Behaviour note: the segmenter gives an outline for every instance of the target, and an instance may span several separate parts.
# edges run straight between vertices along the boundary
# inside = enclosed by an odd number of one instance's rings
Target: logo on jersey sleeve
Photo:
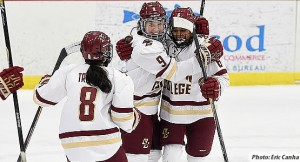
[[[153,41],[149,39],[145,39],[143,42],[144,45],[145,43],[145,46],[151,46],[153,42]]]

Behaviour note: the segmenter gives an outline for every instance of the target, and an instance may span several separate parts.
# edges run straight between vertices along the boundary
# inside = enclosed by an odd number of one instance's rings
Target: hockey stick
[[[223,156],[225,162],[229,162],[227,155],[227,154],[223,137],[221,130],[217,113],[215,106],[214,101],[213,99],[209,99],[210,104],[213,112],[213,115],[217,131],[221,147]],[[202,54],[200,55],[201,59],[197,59],[201,68],[203,76],[205,81],[209,78],[208,77],[203,64],[205,58],[203,56],[206,54]],[[196,46],[196,50],[195,52],[196,54],[201,54],[199,53],[204,51],[200,50],[201,47],[200,47],[198,39],[196,33],[195,28],[193,31],[193,38],[195,42]],[[205,4],[205,0],[202,0],[200,10],[200,16],[203,16],[204,8]]]
[[[16,120],[18,133],[20,150],[21,154],[20,153],[22,161],[22,162],[26,162],[25,148],[23,138],[22,128],[19,107],[17,92],[14,92],[13,95],[13,99],[14,103]],[[10,42],[8,28],[7,20],[5,7],[4,0],[0,0],[0,5],[2,20],[3,27],[5,40],[7,54],[9,67],[12,67],[13,65],[12,55],[11,50]]]
[[[199,12],[200,16],[203,16],[205,4],[205,0],[202,0],[201,3],[200,10],[200,14]]]
[[[80,49],[80,42],[77,42],[65,47],[61,50],[61,51],[54,68],[52,74],[53,75],[55,71],[59,68],[62,62],[67,56],[71,54],[79,51]],[[36,113],[30,128],[25,141],[25,152],[28,146],[32,136],[37,123],[43,108],[40,106],[39,106]],[[18,162],[21,162],[21,155],[19,155]]]

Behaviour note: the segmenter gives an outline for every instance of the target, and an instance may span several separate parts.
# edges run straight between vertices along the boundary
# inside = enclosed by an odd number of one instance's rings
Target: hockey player
[[[56,104],[66,96],[68,97],[61,115],[61,119],[59,133],[59,137],[67,157],[70,161],[93,162],[97,161],[110,162],[128,162],[124,150],[121,146],[122,145],[121,134],[119,128],[129,133],[135,128],[140,118],[138,113],[133,107],[133,91],[134,89],[132,81],[128,76],[111,67],[107,67],[111,60],[112,56],[112,48],[110,38],[104,33],[96,30],[86,33],[81,43],[81,49],[82,55],[85,60],[85,64],[73,65],[68,65],[57,70],[52,77],[48,76],[44,77],[36,88],[34,95],[34,99],[37,104],[44,107]]]
[[[188,75],[193,75],[201,71],[197,60],[195,56],[182,62],[176,62],[176,60],[168,55],[163,44],[167,28],[166,27],[166,13],[162,6],[159,2],[151,2],[147,3],[144,3],[140,11],[140,15],[141,17],[138,23],[138,36],[133,37],[132,46],[128,45],[124,38],[117,42],[117,52],[122,60],[127,60],[126,66],[127,70],[127,73],[133,80],[135,88],[134,93],[134,106],[141,111],[142,115],[140,125],[130,134],[123,134],[122,138],[124,142],[124,146],[129,162],[147,162],[152,144],[152,149],[161,149],[160,145],[154,145],[160,141],[158,141],[159,137],[158,127],[154,126],[153,130],[153,124],[158,123],[157,115],[159,102],[161,96],[162,82],[164,79],[175,82],[182,80]],[[148,161],[157,161],[160,157],[160,151],[153,151]],[[123,58],[127,55],[130,57]]]
[[[0,72],[0,96],[2,100],[5,100],[10,94],[15,92],[19,89],[24,85],[23,80],[23,74],[21,73],[24,69],[21,67],[15,66],[2,70],[4,71]]]
[[[221,61],[220,58],[223,54],[223,48],[221,42],[214,37],[204,40],[200,39],[202,50],[208,52],[208,59],[206,71],[209,78],[204,82],[202,73],[198,73],[194,75],[190,75],[181,81],[175,83],[171,81],[165,80],[162,96],[160,116],[161,138],[161,143],[164,147],[163,156],[163,162],[179,162],[181,157],[184,144],[184,136],[186,136],[187,141],[185,147],[188,162],[202,162],[204,159],[210,152],[213,141],[215,130],[215,124],[210,103],[208,100],[209,98],[217,100],[226,87],[229,86],[229,77],[226,70]],[[193,57],[195,49],[195,43],[192,36],[193,28],[196,18],[191,8],[175,8],[171,14],[170,19],[170,41],[166,41],[169,48],[169,55],[173,57],[178,61],[183,61]]]

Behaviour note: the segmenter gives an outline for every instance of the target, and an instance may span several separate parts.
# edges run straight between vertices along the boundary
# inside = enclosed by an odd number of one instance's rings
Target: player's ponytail
[[[86,76],[86,83],[90,85],[99,87],[101,91],[105,92],[103,93],[108,93],[110,92],[112,88],[112,84],[108,77],[107,71],[99,65],[99,61],[96,61],[86,60],[86,63],[90,65],[90,66],[87,71]]]

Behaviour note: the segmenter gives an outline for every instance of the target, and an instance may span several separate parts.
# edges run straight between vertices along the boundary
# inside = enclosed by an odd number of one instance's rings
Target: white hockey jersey
[[[196,58],[192,57],[182,62],[178,62],[173,58],[167,55],[166,51],[162,43],[158,41],[146,38],[146,37],[138,35],[134,37],[132,45],[133,49],[132,55],[130,60],[126,63],[127,74],[132,78],[134,85],[134,106],[140,110],[143,113],[147,115],[152,115],[158,113],[158,105],[160,100],[161,94],[162,83],[163,79],[169,80],[175,82],[182,80],[187,75],[192,75],[200,72],[200,68]]]
[[[102,161],[108,159],[114,155],[120,147],[122,143],[119,128],[120,128],[127,132],[131,132],[135,118],[133,110],[133,91],[134,89],[132,80],[126,75],[111,67],[104,67],[112,84],[112,89],[110,93],[104,93],[98,88],[91,86],[86,83],[86,73],[89,67],[88,63],[78,65],[69,65],[56,71],[47,84],[36,88],[34,95],[34,99],[37,104],[41,106],[45,106],[54,105],[60,101],[66,96],[68,97],[61,114],[59,133],[62,145],[65,150],[67,157],[72,161],[92,162],[97,161]]]
[[[162,93],[161,109],[160,114],[161,118],[172,123],[183,124],[188,124],[196,121],[203,118],[208,117],[212,117],[212,110],[209,101],[202,96],[200,87],[198,83],[198,80],[203,77],[202,70],[198,73],[193,75],[188,75],[182,80],[176,83],[166,80],[164,81],[164,85]],[[219,82],[221,86],[221,94],[225,88],[229,86],[229,77],[227,71],[225,67],[221,61],[217,62],[214,62],[208,65],[207,70],[207,75],[215,77]],[[194,52],[196,48],[194,40],[191,45],[185,48],[178,48],[174,45],[173,41],[167,41],[169,55],[173,57],[178,61],[183,61],[188,59],[194,56]],[[199,38],[199,42],[203,42],[204,40]]]

